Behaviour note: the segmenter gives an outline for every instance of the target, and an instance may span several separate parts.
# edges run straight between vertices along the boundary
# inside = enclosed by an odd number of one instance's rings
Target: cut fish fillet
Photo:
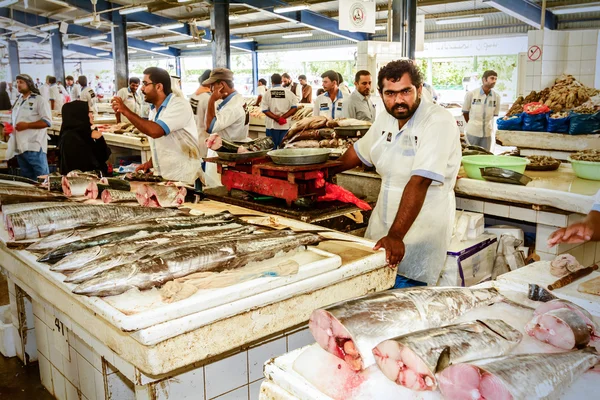
[[[590,330],[591,335],[596,336],[597,334],[597,328],[594,322],[590,313],[586,310],[576,304],[566,300],[560,299],[556,299],[542,304],[534,310],[534,315],[539,315],[547,313],[549,311],[561,309],[566,309],[571,310],[580,316],[584,321]]]
[[[571,309],[564,308],[560,309],[555,309],[542,314],[535,315],[534,317],[525,327],[526,332],[531,336],[542,342],[544,342],[561,349],[570,350],[576,348],[582,348],[588,345],[591,338],[590,331],[583,318],[577,313]]]

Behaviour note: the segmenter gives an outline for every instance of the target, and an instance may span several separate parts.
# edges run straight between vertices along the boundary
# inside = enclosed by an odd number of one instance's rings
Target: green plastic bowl
[[[584,161],[574,160],[569,157],[568,159],[571,163],[573,171],[577,177],[590,180],[600,181],[600,162]]]
[[[462,159],[462,163],[466,172],[468,177],[473,179],[484,180],[481,175],[480,168],[494,167],[511,170],[519,173],[524,174],[526,166],[530,161],[525,158],[510,156],[478,155],[463,156]]]

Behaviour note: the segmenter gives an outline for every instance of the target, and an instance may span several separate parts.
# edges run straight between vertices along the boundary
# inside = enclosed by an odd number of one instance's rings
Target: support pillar
[[[229,17],[229,0],[214,0],[211,12],[211,25],[213,27],[213,43],[212,48],[213,68],[230,68],[230,40]]]
[[[112,12],[112,43],[115,79],[115,91],[128,86],[129,82],[128,59],[128,49],[126,31],[126,17],[119,14],[118,10],[117,11]]]
[[[51,35],[50,41],[51,45],[51,50],[53,69],[54,76],[55,76],[57,81],[65,82],[65,69],[64,64],[63,45],[62,34],[58,30],[54,30]]]
[[[182,57],[175,57],[175,66],[176,74],[178,77],[182,78],[181,58]]]
[[[403,41],[403,56],[415,60],[416,40],[416,32],[417,0],[404,0],[405,6],[404,8],[405,12],[404,22],[405,24],[405,35]]]
[[[403,23],[404,17],[403,8],[404,0],[392,0],[392,33],[391,37],[393,42],[401,42],[403,35]]]
[[[11,81],[14,81],[17,75],[21,74],[20,67],[18,43],[18,41],[8,40],[8,53],[11,75]]]
[[[257,90],[259,77],[258,58],[258,53],[256,50],[252,51],[252,74],[253,88],[253,92],[256,96],[257,94]]]

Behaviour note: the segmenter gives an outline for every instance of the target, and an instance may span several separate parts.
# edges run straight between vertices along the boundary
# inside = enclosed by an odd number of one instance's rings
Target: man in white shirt
[[[35,180],[41,175],[45,175],[49,173],[47,158],[47,128],[51,126],[51,113],[49,101],[40,95],[31,77],[25,74],[21,74],[16,77],[17,88],[20,93],[12,110],[12,121],[15,132],[8,141],[15,141],[7,147],[14,149],[22,176]]]
[[[390,266],[398,266],[397,288],[422,285],[435,285],[439,279],[454,225],[455,204],[454,187],[461,160],[460,135],[453,116],[446,110],[422,97],[422,74],[412,60],[391,61],[378,72],[378,88],[387,112],[381,112],[368,132],[340,158],[342,165],[331,172],[340,172],[363,164],[375,167],[382,180],[381,190],[365,236],[377,242],[375,249],[384,248],[386,252],[386,260]]]
[[[494,117],[498,116],[500,109],[500,103],[501,99],[499,94],[493,90],[497,80],[497,72],[490,70],[484,72],[482,79],[482,86],[466,93],[462,109],[464,118],[467,123],[465,130],[467,137],[467,141],[472,145],[476,145],[490,151],[492,146],[492,139],[494,128]]]
[[[590,241],[596,242],[600,241],[600,191],[598,191],[595,196],[594,203],[590,212],[584,220],[570,225],[566,228],[559,229],[550,235],[547,246],[552,247],[558,244],[564,243],[569,244],[578,244]]]
[[[295,94],[299,101],[302,97],[302,89],[301,85],[293,81],[291,77],[288,73],[281,74],[282,78],[282,85],[283,87],[288,89],[294,94]]]
[[[207,157],[206,139],[209,137],[206,128],[206,112],[208,107],[208,103],[211,95],[210,90],[210,85],[206,86],[201,84],[210,77],[211,70],[208,69],[204,71],[202,75],[198,78],[200,85],[196,92],[190,97],[190,102],[196,123],[198,132],[198,139],[201,152],[201,157]]]
[[[138,91],[140,83],[140,79],[136,77],[131,77],[129,80],[129,86],[120,89],[117,93],[117,97],[121,98],[127,107],[137,115],[142,116],[142,110],[144,102],[143,98],[143,94]],[[117,123],[126,122],[130,122],[126,117],[121,115],[120,113],[115,113]]]
[[[48,78],[51,76],[47,75],[44,82],[39,84],[38,87],[39,92],[40,90],[40,94],[44,99],[48,100],[50,95],[49,90]]]
[[[350,96],[345,105],[346,113],[346,117],[370,122],[374,122],[376,114],[375,111],[375,107],[371,99],[371,87],[372,81],[370,72],[365,70],[361,70],[356,73],[355,80],[355,91]]]
[[[79,100],[80,92],[80,88],[79,84],[74,82],[73,76],[70,75],[65,78],[67,94],[69,95],[71,101]]]
[[[64,99],[62,94],[60,91],[56,81],[56,77],[48,76],[47,79],[47,84],[49,87],[49,100],[52,111],[60,112],[64,103]]]
[[[258,108],[261,104],[263,97],[265,94],[267,90],[267,82],[264,78],[260,78],[258,82],[257,91],[257,100],[255,104]]]
[[[338,72],[339,80],[338,86],[341,91],[346,95],[350,95],[351,93],[350,89],[347,84],[348,83],[344,82],[343,76]]]
[[[343,92],[338,88],[339,77],[338,73],[332,70],[328,70],[321,75],[323,88],[326,91],[315,99],[313,110],[313,116],[318,116],[323,115],[333,119],[338,118],[345,117],[344,108],[344,104],[349,96],[343,94]]]
[[[272,138],[274,143],[274,150],[280,146],[282,140],[290,127],[290,123],[288,119],[297,112],[298,97],[286,88],[282,87],[282,76],[274,73],[271,77],[272,88],[266,92],[263,100],[262,109],[267,118],[266,123],[266,135]]]
[[[172,94],[170,74],[165,70],[154,66],[145,70],[141,89],[147,102],[152,104],[149,120],[145,120],[128,108],[120,97],[116,96],[112,99],[113,110],[127,117],[132,124],[143,133],[149,136],[152,154],[151,159],[137,167],[136,171],[146,171],[154,167],[154,173],[168,180],[194,184],[197,178],[202,178],[200,150],[197,138],[197,129],[189,102],[185,98]]]
[[[90,87],[88,85],[87,77],[81,74],[78,78],[78,82],[81,88],[79,96],[77,100],[85,101],[89,103],[88,104],[90,111],[97,112],[97,98],[94,90]]]

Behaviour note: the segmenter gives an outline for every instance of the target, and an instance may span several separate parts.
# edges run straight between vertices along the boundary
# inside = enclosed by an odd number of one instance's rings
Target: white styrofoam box
[[[475,212],[483,213],[484,209],[484,203],[483,201],[468,199],[463,198],[462,201],[462,206],[464,210]]]
[[[491,278],[495,259],[497,244],[497,240],[496,236],[492,234],[483,235],[477,239],[461,242],[455,239],[453,239],[448,249],[446,260],[438,282],[438,286],[471,286]]]
[[[315,342],[315,340],[308,328],[303,330],[293,333],[287,336],[287,350],[288,352],[305,346],[311,344]]]
[[[535,223],[537,220],[537,214],[535,210],[528,208],[517,207],[513,206],[509,206],[509,218],[518,220],[523,221]]]
[[[106,390],[110,395],[110,399],[119,400],[135,400],[135,387],[133,383],[126,378],[121,373],[117,372],[113,374],[106,375]]]
[[[220,396],[213,398],[216,400],[244,400],[248,399],[248,388],[249,387],[245,386]]]
[[[557,227],[567,227],[567,220],[568,216],[565,214],[559,214],[541,211],[538,211],[537,216],[537,222],[541,224],[554,226]]]
[[[248,384],[247,352],[242,352],[208,365],[205,368],[206,393],[207,399],[213,398],[242,386]]]
[[[596,249],[597,245],[596,242],[589,242],[584,245],[584,251],[583,266],[588,267],[593,265],[595,261],[595,257]]]
[[[37,361],[38,357],[37,346],[36,333],[34,328],[25,330],[25,353],[27,356],[28,363],[29,362]]]
[[[17,330],[12,323],[12,318],[11,313],[10,306],[9,304],[0,307],[0,353],[5,357],[12,357],[16,356],[16,346],[18,334]]]
[[[80,389],[83,395],[90,400],[96,400],[95,375],[95,369],[82,355],[78,354],[76,355],[77,359],[78,371],[79,375]]]
[[[569,32],[569,45],[572,46],[581,46],[583,42],[583,32],[581,31],[571,31],[573,32]]]
[[[52,368],[50,362],[47,358],[42,355],[40,355],[38,359],[38,367],[39,365],[41,383],[46,389],[50,394],[54,394],[53,384],[52,379]]]
[[[487,202],[484,203],[484,208],[483,213],[487,215],[492,215],[507,218],[509,217],[509,206],[498,204]]]
[[[103,374],[95,369],[94,370],[95,384],[96,396],[96,400],[104,400],[106,397],[106,385],[103,376]]]
[[[67,381],[66,382],[66,388],[65,386],[66,392],[66,396],[67,400],[81,400],[81,398],[80,394],[78,390],[74,385]]]
[[[249,387],[249,400],[259,400],[260,392],[260,387],[264,379],[262,379],[257,381],[250,384]]]
[[[495,225],[484,228],[486,233],[495,235],[497,237],[498,241],[502,235],[511,235],[520,240],[524,240],[524,235],[523,230],[518,227],[514,226],[506,225]]]
[[[201,367],[176,376],[176,377],[162,381],[152,385],[154,390],[152,400],[166,400],[170,399],[185,400],[205,400],[204,389],[204,368]]]
[[[52,378],[54,391],[54,395],[57,400],[66,400],[66,396],[65,379],[64,377],[54,365],[52,365]]]
[[[272,358],[285,353],[287,349],[286,337],[282,337],[271,342],[265,343],[248,350],[249,381],[251,382],[263,377],[263,366],[265,362]]]

